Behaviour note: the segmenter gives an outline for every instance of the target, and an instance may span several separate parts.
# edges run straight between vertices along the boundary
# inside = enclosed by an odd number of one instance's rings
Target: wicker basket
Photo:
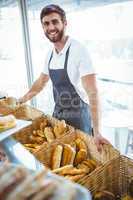
[[[30,142],[30,135],[32,134],[33,130],[38,130],[40,127],[41,121],[42,123],[45,119],[47,120],[49,125],[53,127],[57,122],[58,120],[54,118],[47,116],[43,114],[41,117],[39,117],[32,121],[32,124],[24,128],[17,132],[13,135],[14,139],[18,140],[21,144],[31,143]],[[66,135],[69,134],[74,131],[74,128],[68,125],[67,126],[67,132],[65,133]],[[42,145],[39,147],[45,149],[45,146],[46,148],[49,144],[48,142],[47,145],[45,141],[44,145]],[[56,138],[55,141],[57,140]],[[62,135],[61,137],[63,137]]]
[[[123,196],[128,195],[128,191],[129,185],[130,182],[133,177],[133,160],[130,159],[124,156],[120,156],[118,157],[113,159],[107,163],[103,166],[100,167],[80,181],[79,183],[83,185],[90,190],[92,194],[100,190],[107,190],[111,192],[116,196],[125,197]]]
[[[104,145],[103,149],[101,153],[98,152],[97,149],[96,145],[95,145],[93,137],[89,136],[85,134],[81,131],[77,130],[77,131],[71,133],[57,140],[56,143],[51,144],[47,146],[47,149],[42,147],[40,150],[35,153],[35,157],[42,163],[46,166],[50,168],[51,155],[55,146],[59,144],[63,145],[64,144],[70,144],[74,142],[77,138],[80,138],[85,141],[86,144],[88,148],[88,157],[96,160],[103,164],[114,158],[119,156],[119,152],[110,145]]]

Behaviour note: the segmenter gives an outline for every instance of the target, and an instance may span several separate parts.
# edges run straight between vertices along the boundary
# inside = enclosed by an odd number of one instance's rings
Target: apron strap
[[[70,46],[69,46],[66,53],[66,57],[64,65],[64,69],[67,69],[67,66],[69,53]]]
[[[52,51],[49,59],[48,66],[48,70],[50,67],[50,63],[53,56],[53,51]]]
[[[70,45],[67,50],[66,55],[64,66],[64,69],[67,69],[67,66],[69,53]],[[48,64],[48,68],[50,68],[50,63],[53,56],[53,50],[50,56]]]

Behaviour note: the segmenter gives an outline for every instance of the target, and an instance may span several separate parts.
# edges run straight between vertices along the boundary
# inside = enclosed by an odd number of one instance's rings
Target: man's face
[[[63,22],[60,15],[58,13],[54,13],[54,12],[50,14],[45,16],[45,17],[42,18],[42,24],[44,32],[46,36],[51,42],[55,43],[61,41],[61,40],[64,35],[66,24],[67,24],[66,21]]]

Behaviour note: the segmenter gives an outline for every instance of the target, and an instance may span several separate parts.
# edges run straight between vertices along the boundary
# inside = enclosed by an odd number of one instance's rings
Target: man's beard
[[[62,38],[64,34],[64,29],[62,29],[62,30],[57,32],[57,35],[52,37],[49,33],[46,32],[45,34],[48,39],[52,42],[55,43],[61,41]],[[49,35],[50,35],[50,36],[49,37]]]

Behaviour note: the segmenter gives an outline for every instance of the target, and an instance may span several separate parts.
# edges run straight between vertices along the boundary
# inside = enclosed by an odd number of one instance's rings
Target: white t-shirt
[[[53,55],[50,64],[50,69],[60,69],[64,68],[64,67],[66,52],[69,46],[70,46],[68,59],[67,70],[69,78],[75,89],[80,97],[84,102],[89,103],[88,101],[88,97],[82,85],[81,78],[83,76],[90,74],[94,74],[95,72],[92,66],[92,63],[90,57],[86,48],[81,44],[77,41],[69,37],[63,49],[58,53],[54,50],[56,49],[50,49],[47,56],[45,61],[43,73],[49,75],[48,65],[49,61],[52,52],[53,50]]]

